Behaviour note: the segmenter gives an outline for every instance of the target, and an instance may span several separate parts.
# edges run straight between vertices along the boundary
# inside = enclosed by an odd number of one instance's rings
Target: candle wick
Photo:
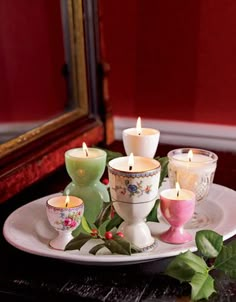
[[[141,134],[139,131],[138,135],[140,136]]]
[[[129,166],[129,171],[131,171],[132,170],[132,166]]]
[[[191,162],[191,158],[189,158],[189,162]]]
[[[85,148],[85,152],[87,158],[88,156],[88,152]]]
[[[67,201],[65,206],[66,206],[67,209],[68,205],[68,203]]]
[[[179,189],[177,192],[177,197],[179,197]]]

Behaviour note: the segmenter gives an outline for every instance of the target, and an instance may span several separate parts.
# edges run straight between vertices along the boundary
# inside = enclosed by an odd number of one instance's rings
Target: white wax
[[[80,206],[83,202],[82,199],[79,198],[74,196],[69,196],[69,202],[67,206],[67,207],[66,206],[66,200],[67,196],[55,196],[57,197],[53,197],[47,201],[49,205],[56,208],[68,208],[72,208]]]
[[[161,192],[160,195],[167,199],[172,200],[191,200],[195,199],[195,195],[192,191],[188,190],[182,189],[179,191],[179,195],[177,195],[177,190],[175,189],[168,189]]]
[[[192,158],[191,161],[190,161],[188,157],[188,153],[181,153],[173,155],[173,159],[180,160],[178,161],[183,161],[194,164],[199,163],[205,163],[213,161],[214,160],[210,157],[206,155],[200,154],[196,154],[194,153]]]
[[[128,162],[129,158],[128,156],[126,157],[122,157],[116,158],[112,160],[109,162],[109,166],[114,169],[125,172],[131,172],[129,173],[136,172],[143,172],[152,170],[157,168],[160,167],[160,163],[156,160],[154,159],[137,156],[134,156],[134,165],[132,168],[132,170],[129,170],[129,164]]]
[[[140,134],[138,133],[137,128],[129,128],[124,130],[124,135],[142,136],[149,136],[154,135],[158,135],[161,133],[158,130],[150,128],[141,128],[141,130]]]
[[[88,148],[88,155],[87,157],[85,150],[84,152],[83,148],[73,148],[75,149],[71,149],[66,152],[68,156],[70,156],[76,158],[95,158],[104,156],[104,151],[99,149],[93,148]]]

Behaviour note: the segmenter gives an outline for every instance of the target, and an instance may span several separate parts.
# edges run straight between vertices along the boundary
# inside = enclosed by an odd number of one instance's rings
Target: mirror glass
[[[75,24],[73,20],[75,6],[80,1],[50,1],[46,0],[34,1],[20,0],[22,1],[15,1],[3,0],[0,4],[0,20],[1,24],[0,29],[0,62],[2,71],[0,78],[0,100],[1,104],[0,117],[0,143],[2,144],[17,137],[30,130],[45,124],[47,122],[79,109],[79,116],[87,113],[86,95],[83,99],[83,105],[80,100],[81,93],[79,89],[82,84],[79,80],[75,72],[75,60],[79,60],[83,61],[84,57],[77,57],[73,56],[75,51],[72,44]],[[79,15],[77,15],[77,22],[79,22]],[[77,14],[83,13],[78,10]],[[83,65],[80,71],[83,72]]]

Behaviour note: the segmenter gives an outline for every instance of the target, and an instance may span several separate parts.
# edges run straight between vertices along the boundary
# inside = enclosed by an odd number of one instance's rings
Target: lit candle
[[[141,156],[146,157],[153,158],[156,152],[159,141],[160,133],[158,130],[150,128],[142,128],[141,125],[141,118],[139,117],[136,124],[136,128],[129,128],[124,130],[123,133],[123,142],[125,150],[127,155],[131,155],[129,154],[132,153],[137,156]]]
[[[88,217],[92,220],[89,222],[93,222],[96,218],[97,212],[93,209],[101,210],[103,202],[109,202],[109,195],[106,186],[100,182],[100,178],[101,178],[104,172],[106,165],[106,151],[96,148],[88,148],[84,142],[81,148],[76,148],[66,151],[65,156],[65,162],[67,171],[72,180],[72,182],[65,188],[64,193],[82,198],[85,204],[85,217]],[[96,206],[93,204],[96,203]]]
[[[79,225],[84,212],[84,205],[83,200],[74,196],[55,196],[46,201],[46,211],[48,220],[51,225],[59,234],[53,239],[49,243],[52,248],[60,250],[64,250],[66,245],[69,241],[73,239],[71,232],[76,229]]]
[[[207,196],[210,186],[213,180],[218,158],[217,155],[212,152],[206,150],[185,148],[173,150],[168,153],[169,162],[168,169],[168,173],[170,185],[173,188],[178,180],[181,188],[188,189],[195,192],[197,201],[203,200],[203,198]]]
[[[158,197],[158,189],[160,177],[160,163],[154,159],[145,157],[135,156],[131,153],[130,156],[116,158],[110,161],[108,165],[108,170],[110,189],[113,204],[116,211],[124,220],[119,229],[129,241],[138,247],[145,250],[151,249],[155,246],[155,241],[151,234],[149,229],[144,220],[153,208]]]
[[[83,202],[81,199],[74,196],[66,196],[62,195],[64,196],[59,196],[53,197],[47,201],[48,205],[53,207],[56,208],[67,209],[76,207],[83,203]]]
[[[171,226],[168,230],[160,235],[161,239],[166,242],[170,243],[179,244],[192,240],[192,236],[187,232],[183,229],[184,224],[191,219],[194,212],[195,204],[195,195],[192,191],[181,189],[178,183],[176,183],[176,188],[170,189],[165,190],[160,193],[160,208],[162,214]]]

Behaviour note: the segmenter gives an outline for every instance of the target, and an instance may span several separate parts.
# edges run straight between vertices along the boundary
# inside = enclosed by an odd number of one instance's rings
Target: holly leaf
[[[84,234],[80,233],[79,236],[78,236],[74,238],[66,245],[65,250],[76,250],[74,249],[80,250],[83,245],[89,240],[91,239],[91,236],[89,235]]]
[[[102,149],[106,152],[107,156],[106,159],[106,163],[108,164],[110,160],[111,160],[118,157],[122,157],[123,155],[123,154],[119,152],[115,152],[107,149]]]
[[[201,273],[197,272],[193,277],[190,283],[191,287],[192,287],[191,298],[194,302],[195,301],[202,299],[207,299],[215,292],[214,283],[214,279],[207,273],[209,272]]]
[[[186,252],[178,255],[174,258],[174,259],[168,266],[165,272],[168,275],[177,279],[182,282],[185,281],[191,281],[192,278],[196,272],[202,273],[202,274],[206,273],[208,268],[206,264],[202,258],[196,255],[189,251]]]
[[[100,226],[98,229],[99,236],[104,237],[104,234],[105,236],[107,226],[110,222],[110,220],[106,220],[108,221],[104,221]]]
[[[222,247],[221,251],[220,252],[215,261],[214,266],[215,269],[219,269],[234,278],[236,277],[236,241],[232,241],[227,245]]]
[[[159,187],[161,187],[163,181],[168,175],[168,164],[169,162],[168,157],[155,157],[155,159],[159,161],[161,165],[161,169],[160,178]]]
[[[101,249],[107,246],[105,246],[105,243],[100,243],[102,244],[98,244],[92,248],[89,252],[90,253],[94,255],[96,255],[97,252]]]
[[[87,232],[89,234],[93,233],[92,232],[92,231],[85,217],[83,215],[81,222],[81,224],[85,232]]]
[[[157,199],[154,206],[151,211],[147,217],[147,221],[158,222],[159,222],[157,214],[158,212],[158,208],[160,201],[160,199]]]
[[[196,233],[196,235],[195,239],[198,250],[202,253],[201,254],[209,258],[216,258],[220,252],[222,248],[223,244],[223,237],[217,233],[213,231],[209,230],[201,230]]]
[[[131,255],[131,245],[128,241],[121,237],[116,235],[113,235],[115,236],[111,239],[105,239],[104,241],[105,247],[106,247],[110,250],[112,254],[116,254]]]
[[[110,220],[107,226],[107,231],[109,231],[116,227],[117,229],[118,227],[123,221],[123,220],[116,212],[114,216],[111,220]]]
[[[105,203],[103,204],[103,208],[98,217],[96,221],[96,225],[99,226],[105,221],[109,219],[111,211],[112,206],[112,202],[108,202],[110,203]]]

